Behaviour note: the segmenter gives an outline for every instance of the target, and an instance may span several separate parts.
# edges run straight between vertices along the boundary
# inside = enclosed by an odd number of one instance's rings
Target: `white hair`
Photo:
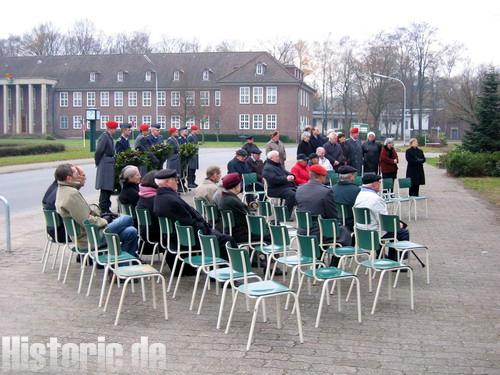
[[[332,128],[327,134],[328,138],[331,140],[338,137],[338,135]]]
[[[307,137],[311,138],[309,137],[311,137],[311,133],[307,132],[303,132],[301,136],[301,140],[303,140]]]
[[[268,152],[267,157],[267,159],[270,159],[275,156],[279,156],[279,152],[275,150],[271,150],[273,151]]]
[[[322,152],[326,152],[324,148],[322,147],[317,147],[316,152],[317,154],[320,149]]]
[[[120,174],[119,179],[122,184],[128,181],[128,179],[135,175],[138,171],[138,167],[131,165],[126,165],[122,170]]]
[[[386,138],[384,142],[384,144],[385,146],[389,144],[394,144],[394,139],[392,138]]]

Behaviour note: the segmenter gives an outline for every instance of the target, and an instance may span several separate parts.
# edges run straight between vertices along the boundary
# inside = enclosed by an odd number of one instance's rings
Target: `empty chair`
[[[58,228],[62,222],[62,218],[55,210],[51,210],[43,209],[46,226],[46,241],[42,258],[42,272],[45,272],[46,267],[51,250],[53,245],[57,246],[56,247],[56,252],[53,261],[52,265],[52,269],[54,269],[57,260],[61,245],[64,246],[66,243],[66,238],[59,238],[59,233]],[[54,233],[54,238],[52,238],[48,231],[48,230],[52,229]]]

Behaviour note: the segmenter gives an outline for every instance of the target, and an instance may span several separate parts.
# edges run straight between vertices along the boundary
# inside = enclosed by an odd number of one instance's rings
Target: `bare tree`
[[[33,28],[31,32],[24,34],[22,38],[22,49],[25,55],[29,55],[42,56],[57,55],[61,53],[63,41],[62,35],[52,23],[43,23]]]
[[[87,19],[76,22],[73,27],[69,32],[64,44],[66,54],[75,55],[87,55],[98,54],[103,50],[103,45],[101,33],[97,31],[93,22]]]
[[[164,53],[180,53],[195,52],[199,52],[201,49],[199,41],[195,39],[191,40],[184,39],[180,38],[168,38],[167,36],[163,36],[162,39],[158,45],[157,48],[158,51]]]
[[[275,39],[275,40],[267,42],[267,51],[275,57],[279,61],[284,64],[293,64],[296,56],[295,43],[291,40],[287,40]]]
[[[107,41],[107,45],[106,49],[108,53],[125,54],[145,54],[150,53],[154,50],[150,43],[150,35],[148,32],[140,31],[135,31],[130,34],[123,33],[119,33],[114,36],[109,37]]]
[[[8,38],[4,39],[0,39],[0,56],[18,56],[22,54],[22,41],[20,36],[16,35],[10,35]]]
[[[332,42],[329,36],[328,38],[321,42],[315,42],[313,50],[314,58],[314,78],[318,91],[320,106],[323,113],[322,116],[323,131],[326,130],[328,122],[328,115],[330,111],[333,111],[332,106],[333,99],[331,93],[331,85],[332,81],[331,77],[332,71],[331,67],[332,59]]]
[[[309,45],[306,41],[302,40],[298,40],[294,45],[296,60],[296,64],[303,72],[305,77],[311,74],[313,69],[312,64],[311,58],[312,59],[310,50]]]

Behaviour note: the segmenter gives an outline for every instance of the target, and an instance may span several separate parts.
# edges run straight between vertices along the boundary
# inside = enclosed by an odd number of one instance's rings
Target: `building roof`
[[[98,55],[40,56],[0,57],[0,75],[12,74],[14,79],[19,78],[46,78],[58,80],[57,89],[77,90],[106,89],[154,89],[155,85],[154,72],[151,76],[151,81],[145,81],[145,75],[147,71],[158,72],[158,87],[171,89],[180,88],[204,89],[226,84],[257,83],[274,84],[301,84],[310,87],[289,73],[286,68],[266,52],[202,52],[200,53],[155,53],[147,55],[148,59],[143,55],[119,54]],[[255,67],[256,63],[264,63],[266,67],[265,75],[260,76],[255,74]],[[202,78],[204,70],[208,70],[210,79],[206,82]],[[89,76],[91,72],[96,72],[96,82],[90,82]],[[123,82],[117,82],[117,75],[119,71],[123,71]],[[179,72],[179,81],[173,81],[174,70]]]

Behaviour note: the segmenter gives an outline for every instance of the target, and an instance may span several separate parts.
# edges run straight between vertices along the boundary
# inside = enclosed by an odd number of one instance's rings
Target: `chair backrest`
[[[118,258],[121,253],[121,247],[119,235],[115,233],[111,233],[104,230],[104,236],[106,240],[108,251],[108,264],[114,268],[118,268]]]
[[[226,249],[228,254],[230,266],[230,274],[231,282],[233,285],[233,280],[235,276],[235,271],[242,275],[238,275],[239,279],[243,275],[243,280],[246,285],[248,282],[248,273],[252,272],[250,260],[250,256],[248,250],[241,248],[235,248],[231,247],[228,241],[226,244]]]
[[[329,171],[328,172],[328,180],[330,184],[332,187],[336,184],[337,184],[339,180],[339,176],[338,175],[335,171],[331,170]]]
[[[363,224],[363,225],[372,223],[371,222],[371,214],[369,209],[364,207],[353,207],[352,209],[354,216],[354,222],[357,224]]]
[[[190,263],[191,261],[193,247],[196,243],[194,235],[194,229],[190,226],[185,226],[181,225],[177,220],[175,224],[177,239],[178,252],[181,253],[181,246],[184,246],[188,248],[188,254]]]
[[[321,255],[321,251],[318,245],[316,236],[297,235],[298,243],[299,260],[299,264],[300,265],[303,258],[307,258],[312,259],[312,264],[313,276],[316,277],[316,266],[319,262]],[[299,266],[299,270],[302,268]]]
[[[149,242],[149,230],[152,223],[151,215],[148,209],[144,208],[135,208],[137,220],[138,227],[139,229],[143,227],[145,232],[144,232],[146,236],[146,241]],[[142,238],[142,232],[143,231],[139,230],[139,234]]]
[[[173,232],[173,228],[172,223],[170,219],[166,217],[159,217],[158,220],[159,220],[160,236],[160,246],[168,251],[169,249],[171,252],[170,246],[171,240],[171,236]],[[166,243],[164,243],[164,238],[166,238]]]
[[[335,203],[336,207],[336,210],[338,214],[340,213],[342,220],[342,225],[346,226],[346,220],[353,217],[353,213],[352,206],[350,205],[339,203]]]
[[[215,235],[204,235],[199,229],[198,235],[202,252],[202,268],[206,265],[211,266],[215,269],[217,265],[215,259],[220,257],[220,251],[219,244]]]
[[[203,208],[203,204],[208,202],[203,198],[199,197],[195,197],[194,200],[196,212],[197,210],[204,218],[205,216]]]
[[[121,203],[118,199],[118,209],[120,213],[121,214],[130,216],[134,218],[136,218],[135,210],[131,204],[127,204]]]
[[[258,204],[258,211],[260,216],[264,216],[269,221],[273,214],[272,209],[272,204],[268,201],[259,201]]]
[[[247,224],[248,230],[248,242],[249,246],[252,242],[258,242],[261,246],[264,242],[264,236],[267,232],[265,231],[268,226],[267,222],[264,216],[256,215],[246,215]],[[260,239],[257,241],[252,241],[252,235]]]
[[[382,181],[382,190],[385,191],[389,190],[393,190],[394,186],[394,180],[391,178],[383,178]]]
[[[300,211],[296,210],[296,214],[297,224],[298,228],[301,229],[305,230],[307,235],[311,234],[310,233],[310,230],[312,226],[313,222],[312,221],[312,216],[310,212],[306,211]]]
[[[54,210],[43,209],[46,226],[48,228],[52,228],[54,232],[55,241],[58,243],[62,242],[66,239],[59,239],[58,236],[58,232],[57,228],[61,225],[62,219],[60,215]]]
[[[92,223],[86,219],[83,223],[87,235],[88,249],[89,252],[94,252],[94,259],[97,260],[98,258],[99,246],[102,239],[99,233],[100,229],[97,225]]]
[[[276,225],[286,223],[290,215],[289,211],[287,206],[285,206],[275,205],[274,207],[273,205],[274,215]]]
[[[289,248],[291,243],[290,238],[287,227],[283,225],[269,225],[271,237],[271,244],[272,252],[281,251],[285,254],[283,255],[286,256],[286,253]]]
[[[369,256],[372,263],[376,258],[376,251],[378,250],[380,237],[379,238],[379,233],[375,230],[366,230],[358,228],[355,228],[356,243],[355,246],[355,259],[358,264],[358,257],[360,250],[364,250],[369,251]]]
[[[208,223],[212,226],[212,229],[215,229],[216,224],[218,216],[218,210],[216,205],[212,203],[208,203],[204,202],[203,205],[203,209],[205,213],[205,218]]]
[[[318,218],[320,233],[320,247],[324,246],[329,245],[335,246],[337,241],[337,236],[340,232],[340,228],[337,220],[333,218],[324,219],[320,215]],[[328,241],[325,239],[332,239]]]
[[[354,180],[354,184],[358,186],[361,186],[362,184],[362,176],[356,176]]]
[[[227,235],[232,236],[232,230],[234,226],[234,215],[232,210],[220,210],[222,221],[222,226],[223,224],[222,230],[224,234],[229,234]]]
[[[397,240],[397,233],[399,229],[400,225],[400,219],[398,215],[389,215],[381,214],[379,215],[380,221],[380,231],[383,232],[392,233],[393,235],[393,241],[396,242]]]
[[[412,183],[411,178],[399,178],[398,181],[398,185],[399,189],[407,189],[411,187]]]
[[[78,244],[77,241],[77,237],[81,234],[81,230],[79,226],[76,222],[72,217],[67,216],[62,218],[66,233],[66,242],[69,247],[69,241],[70,237],[73,240],[73,244],[77,252],[79,252]]]
[[[257,174],[255,173],[244,173],[243,175],[242,173],[243,188],[245,192],[245,186],[252,184],[252,185],[256,183],[257,181]]]

